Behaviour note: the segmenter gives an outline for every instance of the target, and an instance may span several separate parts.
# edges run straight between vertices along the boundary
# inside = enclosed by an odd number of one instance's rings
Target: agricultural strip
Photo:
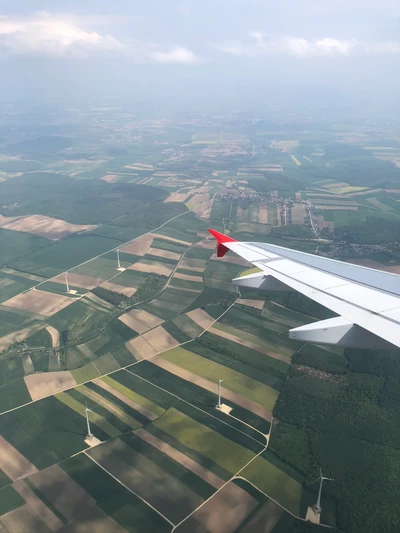
[[[151,361],[156,364],[159,359],[161,358],[185,370],[210,382],[217,381],[218,376],[223,376],[226,381],[223,388],[229,390],[234,393],[250,400],[269,410],[272,410],[278,397],[278,391],[254,379],[252,379],[228,367],[215,362],[180,347],[170,350]]]
[[[91,520],[87,519],[88,528],[83,530],[79,528],[65,529],[66,533],[111,533],[143,533],[147,530],[152,533],[168,533],[172,530],[170,524],[141,500],[130,492],[91,460],[88,456],[81,454],[64,462],[60,465],[78,485],[97,503],[97,507],[101,513],[96,513]],[[120,524],[122,528],[118,528],[116,522]],[[111,518],[104,514],[107,513]]]
[[[245,468],[241,475],[255,485],[262,491],[296,516],[300,515],[300,504],[302,492],[302,485],[269,461],[261,456],[255,459],[249,466]]]
[[[147,431],[143,428],[139,428],[133,432],[144,441],[156,448],[204,480],[216,489],[221,488],[225,481],[205,468],[195,461],[167,443]]]
[[[13,481],[23,478],[37,471],[37,468],[31,463],[16,449],[0,435],[0,469]]]
[[[154,423],[155,426],[173,437],[186,446],[204,455],[214,461],[233,475],[242,467],[254,458],[254,453],[233,441],[175,409],[171,408],[166,414]]]

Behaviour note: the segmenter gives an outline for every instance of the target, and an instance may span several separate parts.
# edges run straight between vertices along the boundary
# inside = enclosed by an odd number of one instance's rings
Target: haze
[[[321,107],[343,106],[347,109],[357,109],[366,114],[375,110],[393,111],[400,85],[399,65],[400,51],[400,4],[395,0],[371,1],[283,0],[279,3],[263,0],[148,1],[144,2],[90,0],[83,3],[76,0],[38,3],[28,0],[2,1],[0,24],[1,87],[0,96],[3,102],[18,100],[36,102],[72,99],[76,102],[94,98],[134,103],[146,101],[165,110],[178,108],[218,110],[222,104],[241,110],[266,106],[277,101],[294,106]]]

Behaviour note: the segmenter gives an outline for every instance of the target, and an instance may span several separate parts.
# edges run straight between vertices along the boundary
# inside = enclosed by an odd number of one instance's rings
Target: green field
[[[12,486],[8,486],[0,489],[0,516],[10,512],[20,507],[26,503],[24,499],[17,492]]]
[[[212,460],[232,474],[234,474],[249,461],[254,457],[254,454],[245,448],[203,425],[173,408],[172,407],[164,416],[154,423],[155,426],[175,438],[180,442],[185,445],[204,455]]]
[[[37,281],[33,280],[27,279],[23,277],[0,271],[0,303],[4,302],[7,300],[37,284]],[[15,235],[17,232],[11,232]]]
[[[2,434],[15,448],[38,468],[41,469],[56,463],[86,448],[84,441],[86,434],[86,424],[83,411],[83,416],[75,412],[54,397],[49,397],[20,408],[16,410],[2,415],[1,422]],[[97,435],[100,439],[104,439],[108,436],[98,428]]]
[[[181,347],[177,347],[162,354],[161,357],[180,367],[208,380],[215,382],[222,377],[227,380],[224,384],[225,388],[235,393],[245,397],[263,406],[267,409],[272,410],[278,396],[278,392],[260,382],[250,378],[232,369],[195,354]]]
[[[86,296],[55,314],[48,319],[48,324],[54,327],[59,331],[68,331],[68,340],[72,340],[93,334],[94,328],[99,328],[106,323],[109,317],[110,309],[105,305],[101,305],[101,299],[93,300]]]
[[[165,320],[171,319],[178,314],[182,313],[195,299],[197,295],[196,293],[171,288],[167,288],[160,296],[148,303],[139,306],[146,311],[159,317]]]
[[[18,407],[27,403],[31,401],[31,397],[23,379],[18,379],[0,387],[0,412],[3,413],[11,409]]]
[[[245,468],[241,475],[259,488],[263,492],[272,498],[285,508],[298,517],[300,513],[300,506],[302,494],[302,487],[300,483],[292,478],[273,464],[262,457],[257,457],[249,466]]]

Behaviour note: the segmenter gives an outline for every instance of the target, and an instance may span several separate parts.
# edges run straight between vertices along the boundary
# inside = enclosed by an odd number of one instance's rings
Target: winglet
[[[210,229],[209,228],[209,232],[217,241],[217,257],[223,257],[229,250],[230,249],[225,246],[224,247],[224,243],[233,242],[238,242],[235,240],[228,236],[218,232],[216,230]]]

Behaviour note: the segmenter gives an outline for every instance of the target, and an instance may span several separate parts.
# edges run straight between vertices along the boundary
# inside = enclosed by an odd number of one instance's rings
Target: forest
[[[354,533],[377,533],[398,531],[400,512],[397,502],[400,496],[400,487],[397,481],[397,473],[400,468],[400,360],[398,351],[354,350],[345,350],[344,363],[341,355],[330,357],[330,362],[323,366],[323,354],[318,355],[314,346],[307,355],[307,347],[294,357],[294,365],[278,399],[274,413],[279,422],[273,432],[270,449],[274,454],[305,476],[305,486],[317,476],[319,467],[335,480],[324,487],[325,506],[335,506],[338,529]],[[393,477],[393,484],[387,481]]]

